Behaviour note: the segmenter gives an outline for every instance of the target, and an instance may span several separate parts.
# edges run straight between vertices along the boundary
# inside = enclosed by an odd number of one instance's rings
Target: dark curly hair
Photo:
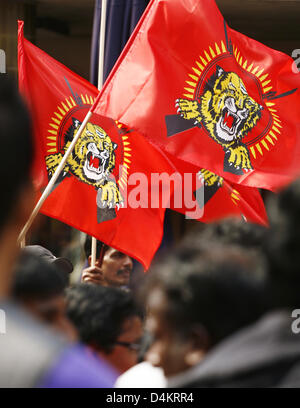
[[[80,339],[84,343],[94,346],[108,354],[111,352],[117,339],[122,332],[122,327],[125,320],[131,317],[138,316],[142,318],[142,313],[130,293],[121,289],[85,283],[70,288],[67,292],[67,314],[70,319],[78,330]]]
[[[226,245],[222,243],[206,242],[201,248],[201,239],[197,240],[197,236],[192,233],[177,249],[174,253],[155,266],[151,272],[147,282],[141,293],[141,298],[146,299],[154,289],[161,290],[166,299],[167,306],[163,317],[171,329],[188,336],[196,326],[201,326],[205,328],[209,336],[210,347],[214,345],[243,327],[249,325],[262,315],[266,308],[264,301],[264,294],[267,275],[263,258],[255,250]]]
[[[15,272],[12,288],[12,294],[17,299],[41,299],[50,298],[57,295],[63,295],[68,283],[64,272],[57,268],[53,265],[29,253],[22,252],[18,260]]]
[[[271,289],[274,300],[274,307],[279,307],[298,308],[300,304],[300,251],[299,247],[300,243],[300,178],[278,194],[270,196],[267,202],[267,208],[270,220],[270,229],[267,237],[263,244],[270,268]]]

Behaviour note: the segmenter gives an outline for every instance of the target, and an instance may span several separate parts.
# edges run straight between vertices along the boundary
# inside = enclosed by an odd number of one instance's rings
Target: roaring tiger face
[[[248,132],[254,128],[262,116],[261,112],[263,107],[256,102],[253,98],[249,96],[244,83],[236,73],[224,71],[221,67],[217,66],[216,72],[207,82],[202,95],[197,100],[183,99],[177,99],[176,102],[177,113],[184,119],[193,121],[194,125],[199,125],[204,127],[208,132],[211,138],[223,147],[225,152],[224,163],[224,170],[236,174],[240,175],[253,169],[248,149],[246,145],[242,143],[242,138],[246,136]]]
[[[217,73],[208,82],[200,101],[199,106],[202,123],[209,133],[212,138],[219,144],[227,146],[232,144],[238,140],[243,138],[257,123],[261,116],[262,106],[257,103],[253,98],[249,96],[247,91],[243,82],[237,74],[233,72],[225,72],[221,67],[217,67]]]
[[[115,166],[115,151],[117,147],[117,144],[112,142],[107,133],[100,127],[91,123],[88,123],[75,146],[74,150],[67,162],[69,172],[84,182],[96,186],[102,185],[108,178]],[[73,119],[73,124],[66,134],[67,141],[64,148],[65,152],[67,150],[71,142],[76,135],[81,123],[77,119]]]

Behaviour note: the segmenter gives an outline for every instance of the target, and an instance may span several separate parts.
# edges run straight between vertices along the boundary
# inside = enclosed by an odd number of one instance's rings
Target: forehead
[[[151,335],[158,339],[164,339],[169,342],[177,336],[177,331],[169,314],[168,301],[166,296],[162,290],[157,288],[152,290],[148,297],[147,302],[147,309],[146,328]]]
[[[127,255],[123,253],[118,250],[111,247],[109,247],[105,252],[105,257],[116,257],[114,256],[119,257],[125,256]]]
[[[84,132],[86,135],[96,137],[97,139],[110,140],[109,136],[107,134],[100,126],[92,124],[93,123],[88,123],[84,131]]]
[[[168,301],[165,294],[164,293],[160,288],[153,288],[150,292],[147,299],[147,305],[148,315],[150,319],[148,323],[155,324],[156,325],[161,321],[165,320],[167,311],[168,309]]]
[[[160,313],[161,311],[166,309],[167,303],[167,299],[165,294],[164,294],[163,290],[158,287],[155,287],[150,290],[147,300],[147,305],[150,311],[156,313]]]
[[[227,83],[230,85],[239,86],[241,81],[239,77],[236,73],[232,72],[227,76]]]

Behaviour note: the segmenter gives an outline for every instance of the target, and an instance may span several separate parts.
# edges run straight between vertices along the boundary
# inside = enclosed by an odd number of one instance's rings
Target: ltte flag
[[[180,159],[211,171],[231,182],[248,186],[274,190],[288,183],[300,173],[300,75],[292,70],[293,60],[288,56],[272,49],[229,28],[213,0],[152,0],[140,22],[108,78],[100,95],[96,110],[100,114],[112,117],[140,131],[159,146]]]
[[[152,209],[149,203],[153,197],[151,189],[151,174],[157,173],[173,174],[173,168],[163,154],[142,135],[117,123],[112,119],[94,114],[90,119],[67,161],[52,191],[41,208],[42,213],[66,223],[75,228],[91,235],[111,246],[135,258],[147,268],[162,240],[165,209],[162,205]],[[23,37],[23,23],[19,21],[19,41],[18,45],[19,67],[19,82],[20,88],[30,108],[34,123],[36,156],[33,172],[33,178],[36,187],[39,191],[46,186],[58,167],[64,155],[77,133],[81,124],[92,105],[98,92],[96,88],[32,44]],[[140,186],[136,186],[140,180],[134,180],[134,174],[143,176]]]
[[[72,118],[82,121],[93,104],[98,93],[97,88],[48,55],[43,51],[24,38],[23,30],[24,22],[18,21],[18,61],[19,87],[21,92],[24,96],[33,116],[35,144],[35,159],[33,169],[33,178],[37,190],[48,185],[48,173],[45,164],[45,158],[49,157],[48,161],[52,172],[55,166],[54,159],[50,164],[50,156],[57,152],[64,153],[64,134],[73,123]]]

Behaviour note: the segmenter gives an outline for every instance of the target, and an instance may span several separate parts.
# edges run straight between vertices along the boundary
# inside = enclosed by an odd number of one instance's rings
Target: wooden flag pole
[[[63,169],[78,140],[92,115],[91,109],[87,114],[78,131],[62,159],[58,167],[47,186],[31,214],[26,224],[22,230],[18,238],[18,244],[20,245],[25,239],[26,234],[28,231],[43,204],[46,199],[50,194],[54,186],[54,185]]]
[[[96,260],[97,248],[97,239],[94,237],[92,237],[91,246],[91,267],[95,267]]]
[[[104,66],[105,44],[106,23],[107,7],[107,0],[102,0],[101,9],[101,21],[100,28],[99,47],[99,51],[98,74],[98,86],[99,92],[103,85],[104,71]],[[91,266],[95,268],[96,258],[96,254],[97,242],[96,238],[92,237],[91,254]]]

